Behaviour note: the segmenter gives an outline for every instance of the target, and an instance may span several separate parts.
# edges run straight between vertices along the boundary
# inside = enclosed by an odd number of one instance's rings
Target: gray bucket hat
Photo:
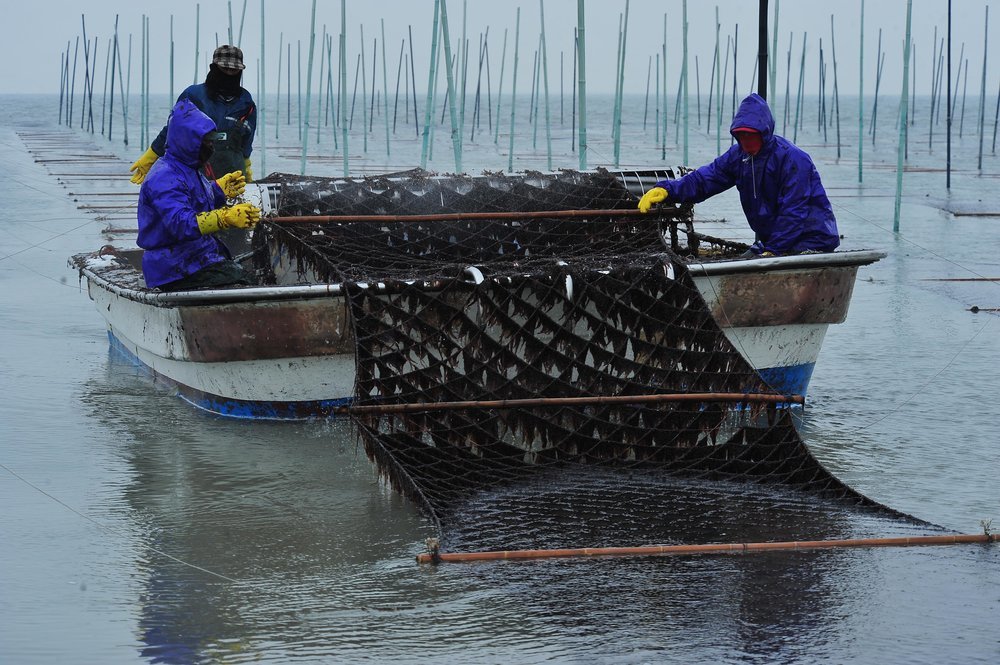
[[[231,45],[222,45],[214,50],[212,63],[223,69],[240,70],[244,70],[245,66],[243,62],[243,53],[239,47]]]

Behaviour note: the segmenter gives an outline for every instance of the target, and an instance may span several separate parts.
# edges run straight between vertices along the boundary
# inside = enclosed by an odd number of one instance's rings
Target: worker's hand
[[[245,160],[245,167],[243,171],[244,176],[246,182],[252,182],[254,178],[253,177],[252,167],[250,158],[248,156]]]
[[[243,172],[238,171],[234,171],[224,175],[216,181],[223,192],[228,199],[233,199],[238,197],[244,193],[246,183]]]
[[[197,214],[196,219],[199,229],[204,236],[228,228],[250,228],[260,220],[260,209],[250,203],[241,203],[235,205]]]
[[[661,187],[653,187],[642,196],[637,207],[643,214],[648,213],[652,206],[665,200],[668,196],[667,190]]]
[[[131,165],[130,170],[133,174],[131,182],[138,185],[142,183],[154,163],[159,159],[159,155],[153,151],[152,147],[149,147],[138,160]]]

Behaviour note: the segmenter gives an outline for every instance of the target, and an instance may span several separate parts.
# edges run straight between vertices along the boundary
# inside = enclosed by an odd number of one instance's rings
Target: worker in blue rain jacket
[[[165,154],[151,168],[140,189],[138,203],[138,231],[137,244],[145,250],[142,260],[143,272],[147,287],[170,291],[250,283],[250,277],[237,262],[233,261],[226,246],[214,235],[221,230],[230,228],[249,229],[260,219],[260,209],[249,203],[226,204],[244,193],[245,179],[240,171],[232,171],[216,181],[206,177],[202,168],[210,159],[217,143],[214,136],[216,125],[191,100],[181,99],[174,107],[168,121]]]
[[[241,171],[248,182],[253,180],[251,160],[252,146],[256,129],[257,115],[254,101],[250,93],[240,85],[244,67],[242,51],[237,46],[223,45],[215,49],[209,71],[204,83],[188,86],[176,100],[189,99],[215,123],[217,132],[214,138],[215,150],[212,158],[204,167],[205,174],[213,180],[233,171]],[[166,125],[142,156],[130,168],[133,183],[141,184],[152,166],[165,153],[168,140]]]
[[[710,163],[677,179],[658,181],[640,200],[638,208],[645,213],[655,204],[667,199],[681,203],[698,203],[735,185],[739,193],[742,206],[750,226],[756,234],[756,241],[742,257],[747,258],[832,251],[840,244],[836,220],[814,163],[808,154],[783,137],[774,134],[774,118],[765,100],[757,94],[750,94],[742,102],[731,124],[730,133],[737,141],[729,150]]]

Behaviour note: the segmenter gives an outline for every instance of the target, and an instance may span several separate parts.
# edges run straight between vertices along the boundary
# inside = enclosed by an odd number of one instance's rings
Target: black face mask
[[[206,78],[205,84],[209,92],[214,96],[234,97],[240,94],[242,73],[235,75],[229,75],[222,71],[218,66],[212,63]]]
[[[214,153],[215,148],[214,141],[214,132],[205,136],[200,148],[198,157],[200,166],[209,162]]]

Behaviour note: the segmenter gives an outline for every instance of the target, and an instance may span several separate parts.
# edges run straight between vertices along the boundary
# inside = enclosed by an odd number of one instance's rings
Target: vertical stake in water
[[[860,43],[859,52],[859,96],[858,123],[859,127],[858,142],[858,183],[863,183],[863,146],[864,142],[863,135],[864,134],[863,127],[864,105],[863,97],[864,45],[864,0],[861,0],[859,38]]]
[[[682,7],[682,34],[683,50],[682,69],[683,91],[683,159],[686,166],[689,162],[689,96],[688,73],[688,21],[687,0],[683,0]],[[718,8],[716,8],[717,32],[718,34]]]
[[[510,122],[510,129],[508,163],[508,172],[513,172],[514,137],[516,98],[516,87],[519,56],[519,38],[520,6],[516,10],[515,33],[515,39],[513,65]],[[583,0],[578,1],[582,3]]]
[[[578,83],[579,130],[579,170],[586,170],[587,166],[586,111],[586,79],[585,72],[586,58],[585,17],[584,0],[577,0],[577,12],[578,24],[577,28],[578,40],[579,77]]]
[[[717,68],[716,87],[716,134],[717,144],[716,153],[721,154],[721,122],[722,100],[722,61],[720,58],[720,34],[719,11],[717,5],[715,9],[716,28],[715,57],[720,66]],[[686,37],[684,43],[685,63],[686,61]],[[687,162],[687,151],[685,148],[685,165]]]
[[[982,162],[985,114],[986,76],[987,57],[988,35],[988,4],[985,13],[984,36],[984,46],[982,76],[981,92],[980,97],[979,132],[978,171],[982,172]]]
[[[360,53],[362,93],[362,114],[363,152],[367,154],[368,135],[369,131],[368,114],[367,94],[365,46],[363,34],[363,22],[360,26]],[[374,71],[374,62],[373,64],[373,73]]]
[[[771,104],[776,103],[777,67],[776,69],[777,58],[779,16],[779,10],[780,0],[775,0],[775,4],[773,14],[772,43],[768,72],[770,80]]]
[[[308,134],[311,93],[312,74],[315,38],[316,0],[312,0],[309,53],[307,71],[304,129],[301,135],[302,148],[300,164],[300,175],[305,175],[305,171],[308,141],[306,139]]]
[[[543,74],[545,101],[545,115],[546,129],[547,151],[547,167],[548,171],[552,171],[552,145],[550,121],[550,111],[548,77],[547,60],[547,53],[545,35],[544,0],[539,0],[541,32],[541,57]]]
[[[803,37],[802,50],[800,64],[800,74],[797,88],[796,105],[796,109],[793,128],[793,142],[797,141],[797,134],[800,124],[800,117],[802,101],[802,96],[804,88],[805,59],[806,53],[806,49],[807,33],[803,32]]]
[[[266,52],[265,47],[265,17],[264,0],[260,1],[260,56],[259,60],[260,78],[260,86],[259,95],[261,103],[258,109],[258,121],[261,137],[261,157],[259,169],[259,173],[266,175],[266,142],[265,119],[266,96],[265,87],[265,73],[266,67],[265,56]],[[240,33],[242,34],[242,19]],[[244,2],[244,12],[246,4]]]
[[[617,89],[618,93],[614,120],[615,124],[614,131],[614,165],[617,169],[620,164],[621,123],[622,107],[623,107],[624,85],[625,57],[627,48],[627,40],[629,5],[629,0],[626,0],[624,18],[621,34],[621,45],[619,62],[618,81],[618,85]]]
[[[193,84],[198,84],[198,63],[200,55],[199,44],[200,46],[200,3],[196,5],[196,18],[195,41],[194,75]]]
[[[434,0],[432,39],[430,56],[429,77],[427,89],[427,97],[425,107],[425,119],[422,138],[421,168],[426,170],[428,155],[428,151],[433,112],[433,92],[435,77],[435,69],[437,57],[440,8],[440,0]]]
[[[384,25],[384,18],[381,18],[382,50],[383,72],[383,106],[386,140],[386,150],[387,158],[391,156],[390,141],[389,119],[388,112],[388,98],[387,69],[385,43],[386,45]]]
[[[174,93],[174,62],[175,46],[173,32],[173,13],[170,16],[170,42],[169,57],[170,61],[169,68],[169,98],[172,103],[175,100]]]
[[[453,68],[448,65],[447,74],[449,105],[449,111],[451,122],[451,134],[455,159],[455,174],[462,174],[462,138],[458,119],[456,103],[456,85]],[[441,0],[441,21],[444,46],[444,52],[446,63],[451,63],[451,49],[446,0]]]
[[[280,93],[282,78],[282,68],[284,51],[283,32],[279,32],[279,50],[278,48],[279,57],[277,73],[276,95],[275,118],[275,136],[276,142],[279,137],[280,115]]]
[[[663,40],[661,44],[663,97],[662,128],[660,137],[661,143],[661,161],[666,159],[665,149],[666,147],[668,120],[668,103],[667,105],[668,90],[667,81],[668,83],[666,48],[667,40],[667,14],[664,12],[663,23]]]
[[[897,166],[893,232],[898,234],[899,230],[903,174],[904,153],[908,128],[909,74],[911,39],[911,22],[912,0],[907,0],[906,24],[903,63],[903,75],[901,99],[901,109],[899,143],[897,151]]]
[[[347,91],[346,54],[346,0],[341,0],[341,13],[342,27],[340,35],[339,51],[340,67],[341,91],[338,103],[341,111],[342,151],[343,149],[343,175],[346,179],[350,174],[349,168],[348,129],[346,119],[346,105],[343,101],[346,99]]]
[[[500,115],[502,91],[505,69],[505,63],[507,43],[507,37],[508,31],[505,27],[502,51],[500,77],[498,85],[498,100],[496,108],[496,115],[497,121],[494,128],[494,145],[498,144],[499,129],[500,123]]]
[[[834,78],[833,85],[833,90],[836,125],[837,147],[837,156],[839,161],[841,154],[841,134],[839,108],[839,87],[838,80],[836,50],[834,34],[834,16],[832,13],[830,17],[831,23],[831,44],[833,63]]]
[[[951,134],[953,114],[952,95],[952,34],[951,30],[952,26],[952,1],[948,0],[947,39],[947,101],[948,107],[946,119],[946,189],[950,190],[951,178]]]

